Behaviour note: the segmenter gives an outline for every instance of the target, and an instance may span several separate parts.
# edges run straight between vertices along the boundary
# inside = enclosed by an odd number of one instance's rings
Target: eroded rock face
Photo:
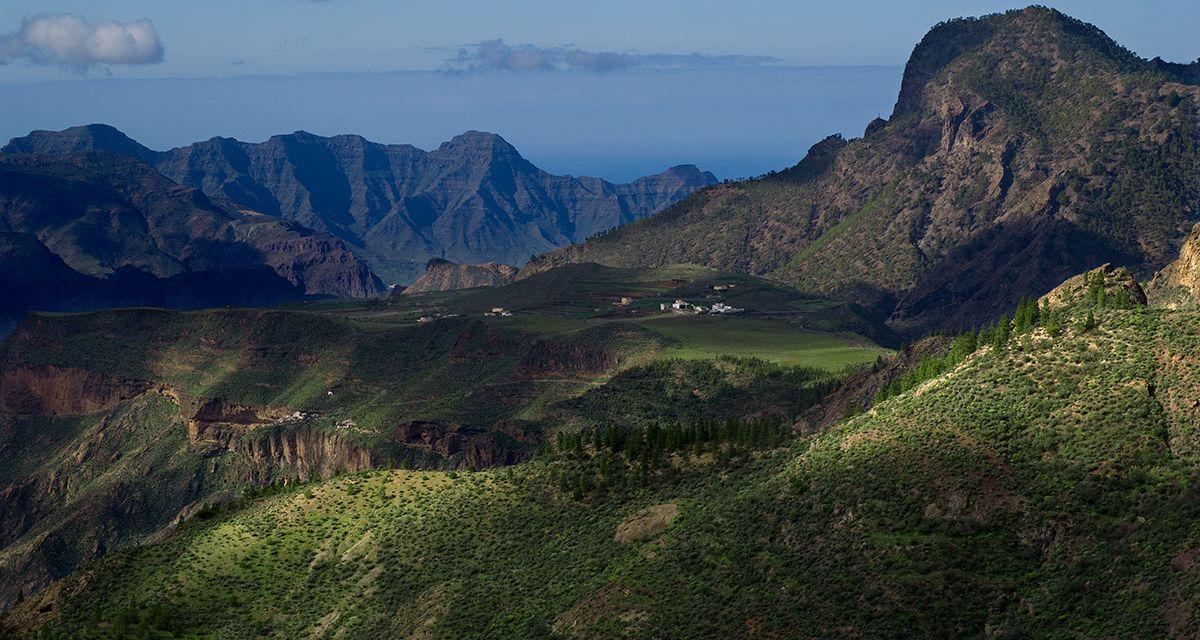
[[[434,258],[427,262],[425,273],[402,291],[406,294],[464,289],[470,288],[499,286],[510,283],[514,280],[518,270],[512,266],[495,262],[490,262],[479,264],[459,264],[446,260]]]
[[[24,366],[4,370],[0,378],[0,415],[7,413],[19,415],[35,414],[52,416],[90,414],[111,408],[121,401],[134,397],[147,389],[150,385],[146,382],[118,380],[100,373],[84,369],[46,365],[42,366]]]
[[[255,407],[227,402],[220,398],[215,398],[202,404],[193,416],[187,421],[188,439],[190,444],[199,448],[210,448],[216,451],[227,449],[231,446],[234,438],[249,431],[254,428],[268,424],[274,419]]]
[[[366,448],[351,442],[342,436],[310,428],[282,429],[258,436],[249,437],[238,442],[235,451],[245,459],[234,463],[244,470],[245,479],[255,484],[263,484],[279,480],[298,480],[303,481],[368,470],[379,466],[382,458]]]
[[[1200,304],[1200,224],[1194,227],[1181,248],[1178,258],[1154,276],[1147,286],[1147,296],[1152,305],[1168,308],[1193,308]]]
[[[397,444],[437,454],[452,462],[457,461],[459,466],[476,470],[519,463],[531,459],[536,452],[533,446],[536,436],[525,424],[518,421],[501,421],[488,428],[470,427],[439,421],[416,420],[403,423],[396,428],[393,439]]]

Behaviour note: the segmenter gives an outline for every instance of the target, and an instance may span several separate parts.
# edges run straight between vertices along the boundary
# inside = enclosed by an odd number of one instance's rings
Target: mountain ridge
[[[1092,26],[1047,8],[1036,7],[938,24],[913,50],[891,119],[871,122],[864,137],[847,141],[835,135],[816,145],[798,165],[763,178],[713,187],[651,217],[532,261],[526,274],[574,260],[628,267],[687,261],[779,280],[809,292],[863,304],[908,336],[976,325],[1014,306],[1022,296],[1039,296],[1066,278],[1106,262],[1126,264],[1144,278],[1171,261],[1200,212],[1200,88],[1191,83],[1200,64],[1175,65],[1138,58]]]
[[[323,137],[303,131],[277,135],[257,144],[219,137],[164,151],[152,151],[109,125],[93,124],[55,132],[39,130],[12,140],[0,152],[58,155],[97,148],[136,157],[182,185],[199,188],[208,196],[235,209],[247,209],[290,220],[339,237],[378,273],[395,282],[409,282],[422,272],[428,258],[442,258],[464,263],[500,262],[521,265],[533,255],[575,242],[601,231],[649,215],[718,180],[693,165],[679,165],[622,185],[591,177],[555,176],[536,167],[498,134],[469,130],[427,152],[411,145],[380,144],[352,134]]]

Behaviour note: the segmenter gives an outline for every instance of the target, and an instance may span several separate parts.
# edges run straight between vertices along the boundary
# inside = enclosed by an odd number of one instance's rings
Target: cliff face
[[[477,470],[520,463],[533,458],[537,451],[535,444],[539,435],[519,421],[501,421],[487,428],[471,427],[439,421],[416,420],[404,423],[397,427],[393,436],[394,442],[403,446],[436,454],[457,466]]]
[[[500,286],[513,281],[518,270],[512,266],[493,262],[478,264],[459,264],[440,259],[432,259],[427,263],[425,273],[410,285],[402,289],[405,294],[454,290],[470,288]]]
[[[1200,225],[1196,225],[1188,236],[1182,247],[1178,258],[1154,276],[1147,286],[1147,295],[1152,305],[1170,308],[1191,308],[1200,304]]]
[[[322,137],[304,132],[275,136],[262,143],[246,143],[226,138],[217,138],[164,152],[151,151],[108,126],[93,125],[56,132],[39,131],[12,141],[3,151],[54,155],[99,148],[140,159],[182,185],[197,188],[217,202],[278,217],[351,241],[358,255],[391,282],[406,283],[417,277],[426,261],[436,257],[464,263],[497,262],[522,265],[532,255],[576,242],[596,233],[653,213],[717,181],[713,175],[686,164],[622,185],[598,179],[551,175],[535,167],[498,135],[473,131],[462,134],[429,153],[408,145],[381,145],[353,135]]]
[[[711,188],[661,213],[579,246],[541,257],[526,269],[533,271],[576,260],[619,266],[652,266],[686,261],[778,279],[808,291],[861,304],[907,335],[976,325],[1011,309],[1023,296],[1040,296],[1067,278],[1107,262],[1127,265],[1143,279],[1172,260],[1200,212],[1200,87],[1193,85],[1196,66],[1166,65],[1138,58],[1095,28],[1049,9],[1035,7],[977,19],[954,20],[933,28],[912,53],[894,112],[888,122],[872,122],[865,137],[847,142],[835,137],[816,145],[801,163],[772,177]]]
[[[312,429],[276,430],[260,436],[251,436],[237,443],[235,450],[240,459],[235,462],[240,477],[255,485],[261,485],[280,480],[295,480],[304,481],[327,478],[344,473],[356,473],[380,466],[385,458],[367,448],[351,443],[343,437]]]

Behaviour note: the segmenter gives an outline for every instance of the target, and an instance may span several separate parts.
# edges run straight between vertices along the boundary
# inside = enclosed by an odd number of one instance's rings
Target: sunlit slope
[[[23,605],[8,621],[26,624],[43,621],[73,637],[99,637],[138,625],[220,637],[545,637],[552,632],[572,637],[1189,637],[1200,633],[1200,466],[1200,438],[1194,401],[1200,391],[1200,315],[1140,309],[1099,311],[1094,329],[1072,323],[1055,339],[1039,329],[1017,337],[1000,353],[986,346],[951,371],[810,439],[771,450],[747,444],[697,445],[647,464],[586,446],[515,468],[474,474],[379,472],[298,489],[193,523],[161,543],[120,555],[69,581],[45,601]],[[588,489],[563,490],[578,481]]]

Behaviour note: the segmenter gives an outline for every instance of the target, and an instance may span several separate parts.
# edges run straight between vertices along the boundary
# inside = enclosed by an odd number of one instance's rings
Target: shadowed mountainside
[[[264,305],[311,296],[360,297],[379,295],[385,290],[378,278],[335,237],[267,216],[231,212],[215,204],[198,190],[180,186],[140,162],[107,152],[83,152],[65,156],[0,154],[0,267],[0,311],[13,316],[28,308],[74,310],[133,305],[188,307],[219,305]]]
[[[717,181],[713,175],[686,164],[621,185],[594,178],[550,175],[530,163],[499,135],[475,131],[465,132],[430,152],[408,145],[382,145],[354,135],[323,137],[304,132],[275,136],[262,143],[247,143],[227,138],[216,138],[163,152],[152,151],[107,125],[88,125],[57,132],[39,131],[12,140],[2,151],[53,155],[100,149],[130,156],[149,164],[182,185],[198,188],[217,202],[293,221],[338,236],[388,282],[408,283],[418,276],[429,258],[443,258],[457,262],[523,264],[531,256],[578,241],[603,230],[647,216]]]

